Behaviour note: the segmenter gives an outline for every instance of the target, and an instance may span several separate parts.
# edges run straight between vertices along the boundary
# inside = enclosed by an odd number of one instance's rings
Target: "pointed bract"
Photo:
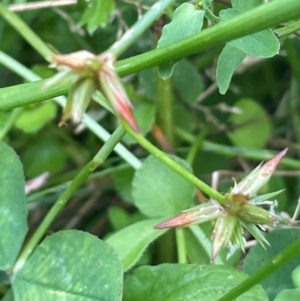
[[[233,194],[242,194],[251,198],[256,195],[257,191],[265,184],[268,182],[272,174],[286,153],[288,149],[285,149],[282,151],[273,158],[265,163],[258,166],[251,172],[241,181],[237,184],[236,182],[231,192]]]
[[[266,248],[266,246],[269,246],[269,242],[267,241],[262,233],[258,228],[257,226],[252,223],[245,222],[241,222],[243,226],[257,241],[263,248]]]
[[[120,79],[115,70],[113,63],[113,57],[103,55],[98,57],[105,62],[103,66],[100,70],[98,75],[100,84],[103,92],[109,101],[118,117],[123,118],[136,132],[140,132],[139,128],[135,119],[132,111],[133,107],[122,84]]]
[[[205,222],[216,219],[223,209],[217,202],[213,201],[209,201],[193,208],[182,212],[178,215],[167,220],[162,222],[153,228],[160,229],[180,226],[184,227]]]
[[[266,200],[269,200],[275,196],[283,192],[285,190],[283,189],[278,191],[277,191],[261,195],[257,196],[256,196],[250,200],[252,202],[250,203],[257,204],[265,204]]]
[[[241,220],[255,224],[268,225],[275,226],[278,222],[278,217],[270,212],[262,208],[257,206],[250,203],[247,203],[242,207],[238,213],[238,215],[241,219]]]
[[[79,77],[79,75],[73,72],[72,69],[67,68],[59,72],[50,78],[46,80],[47,81],[43,84],[42,89],[46,89],[54,86],[64,84],[62,83],[70,81],[72,82],[76,82],[76,81]]]
[[[231,239],[237,223],[239,223],[237,218],[224,211],[221,214],[217,219],[214,228],[212,236],[212,244],[211,259],[211,263],[213,263],[215,258],[223,247],[227,245],[230,241]]]
[[[64,109],[62,118],[59,125],[60,126],[65,124],[67,120],[71,119],[74,124],[76,124],[80,122],[83,114],[87,108],[91,99],[92,95],[95,90],[95,81],[91,78],[83,78],[74,84],[71,89],[68,96],[67,103]]]

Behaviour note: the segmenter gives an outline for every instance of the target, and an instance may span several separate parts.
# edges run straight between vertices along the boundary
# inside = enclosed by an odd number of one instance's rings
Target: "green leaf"
[[[29,109],[23,111],[21,115],[17,120],[15,124],[16,127],[28,133],[36,132],[40,129],[50,121],[56,116],[57,107],[55,103],[51,102],[47,102],[33,108],[27,108]]]
[[[190,113],[185,106],[178,102],[174,104],[173,112],[174,118],[174,124],[176,124],[176,128],[177,127],[188,132],[193,132],[194,128],[195,130],[196,125]],[[175,137],[178,138],[180,137]]]
[[[181,59],[176,65],[173,76],[173,83],[176,90],[184,100],[191,103],[196,101],[197,98],[203,90],[203,84],[202,79],[197,70],[195,66],[186,59]]]
[[[275,301],[299,301],[300,299],[300,289],[291,289],[289,290],[284,290],[278,293],[278,294],[274,300]]]
[[[137,206],[142,213],[150,217],[161,217],[159,216],[169,217],[177,214],[181,211],[188,208],[191,204],[195,193],[195,187],[177,173],[171,169],[154,156],[150,155],[144,162],[141,168],[136,171],[133,182],[133,188],[132,193],[135,205]],[[191,169],[185,160],[171,155],[171,158],[191,172]]]
[[[279,53],[280,45],[278,40],[275,35],[271,29],[268,29],[261,32],[256,33],[230,42],[228,44],[239,49],[244,52],[248,55],[265,58],[273,57],[275,55]]]
[[[108,215],[108,219],[114,230],[119,230],[129,225],[130,224],[130,220],[129,215],[127,212],[127,211],[120,207],[114,206],[110,208],[109,207]]]
[[[48,172],[52,174],[57,173],[63,169],[67,161],[67,156],[62,146],[57,139],[50,137],[42,137],[35,143],[30,145],[25,151],[23,156],[23,160],[25,175],[30,178],[35,177],[39,175],[44,172]]]
[[[246,57],[246,54],[242,51],[235,47],[231,46],[228,44],[226,44],[221,53],[219,57],[218,62],[216,73],[216,78],[219,89],[220,94],[225,94],[228,89],[230,82],[234,72],[236,69],[243,61]]]
[[[300,230],[295,228],[290,229],[277,229],[270,232],[265,235],[266,240],[270,243],[270,247],[267,247],[266,250],[259,245],[257,245],[251,248],[245,259],[244,263],[243,270],[250,275],[254,273],[268,261],[277,254],[284,249],[290,244],[296,240],[300,238]],[[268,294],[270,300],[274,300],[275,296],[280,292],[285,289],[289,289],[294,288],[294,286],[290,275],[295,268],[300,264],[300,258],[298,257],[284,266],[285,267],[273,273],[263,280],[261,284]]]
[[[0,177],[0,226],[1,230],[0,241],[1,248],[0,249],[0,270],[6,270],[12,268],[12,267],[19,252],[27,232],[27,202],[24,190],[25,183],[22,165],[16,153],[7,145],[0,140],[0,164],[1,168]]]
[[[211,244],[209,239],[202,227],[202,225],[193,225],[195,226],[185,228],[183,229],[184,233],[186,248],[188,259],[190,263],[205,264],[209,264],[210,260]],[[221,262],[219,262],[215,260],[215,263],[219,264]],[[212,228],[211,230],[210,228],[210,234],[211,232]]]
[[[294,282],[295,287],[300,289],[300,266],[296,267],[293,271],[291,277],[292,275],[293,284]]]
[[[135,269],[133,273],[126,276],[124,284],[124,301],[146,301],[150,300],[161,301],[180,301],[184,300],[195,301],[210,301],[219,299],[223,295],[232,289],[238,284],[248,277],[238,270],[222,265],[213,265],[203,266],[191,264],[162,264],[154,267],[149,266],[145,266]],[[240,301],[264,301],[268,300],[266,295],[261,286],[257,285],[237,298]]]
[[[163,234],[168,230],[162,230],[152,229],[155,225],[162,221],[161,217],[154,219],[150,219],[141,221],[131,225],[123,229],[109,237],[106,242],[114,248],[118,253],[123,263],[124,271],[125,271],[132,267],[139,259],[143,253],[150,243]]]
[[[102,301],[121,300],[122,290],[122,265],[116,253],[109,245],[90,234],[75,230],[68,230],[66,231],[61,231],[46,238],[36,249],[23,268],[18,271],[14,276],[12,280],[15,301],[21,301],[45,300],[50,301],[65,300],[88,301],[97,300]]]
[[[253,56],[266,58],[271,57],[279,53],[280,45],[278,39],[270,28],[262,31],[231,41],[226,44],[237,48],[244,52],[245,54]],[[232,18],[241,14],[240,10],[234,9],[228,9],[220,11],[220,16],[221,20],[228,20]]]
[[[109,20],[110,15],[111,15],[115,8],[115,2],[112,0],[90,0],[87,7],[79,23],[80,26],[87,24],[87,28],[90,34],[92,34],[99,26],[104,28],[107,24]]]
[[[270,137],[272,128],[271,123],[266,113],[262,107],[256,102],[250,98],[242,98],[234,105],[241,110],[241,114],[231,114],[230,120],[234,129],[227,133],[228,136],[234,145],[240,147],[245,147],[262,148],[266,143]]]
[[[132,192],[132,183],[135,171],[136,170],[131,167],[126,167],[125,169],[119,170],[114,173],[114,181],[115,187],[118,193],[122,198],[128,202],[133,203]]]
[[[246,11],[255,7],[263,3],[263,0],[246,0],[248,1],[242,0],[232,0],[231,3],[233,8],[242,11]]]
[[[157,49],[166,46],[167,46],[190,36],[196,33],[200,32],[203,24],[204,12],[203,10],[199,10],[196,6],[189,3],[184,3],[176,9],[174,13],[172,21],[168,24],[164,26],[162,33],[157,45]],[[165,64],[159,67],[159,73],[162,78],[166,80],[172,75],[175,63],[176,62],[170,62],[172,63]]]
[[[155,77],[156,73],[156,69],[150,68],[152,69],[146,69],[139,72],[137,76],[138,76],[138,88],[137,93],[141,95],[142,95],[148,99],[152,100],[156,100],[156,82]]]

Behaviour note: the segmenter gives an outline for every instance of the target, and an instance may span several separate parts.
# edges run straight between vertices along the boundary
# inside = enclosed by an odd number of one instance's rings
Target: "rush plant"
[[[131,300],[262,300],[299,300],[300,292],[300,232],[297,221],[297,199],[300,189],[299,180],[284,181],[282,177],[271,178],[279,164],[287,169],[283,175],[295,176],[292,170],[300,168],[297,158],[300,140],[297,98],[300,90],[299,40],[292,38],[300,33],[300,2],[293,0],[263,0],[201,1],[152,0],[134,1],[93,0],[79,2],[70,9],[46,11],[47,26],[34,28],[34,21],[45,22],[32,12],[19,15],[11,11],[21,6],[6,1],[0,5],[2,41],[9,35],[13,36],[0,52],[0,63],[8,70],[24,79],[25,83],[14,85],[8,79],[0,90],[0,193],[1,241],[0,258],[2,301],[33,300]],[[231,169],[229,176],[211,185],[208,175],[221,174],[223,169]],[[277,84],[274,70],[276,66],[285,72],[284,84]],[[19,34],[27,43],[20,55],[12,50],[12,44],[20,45]],[[33,217],[42,208],[48,211],[35,223]],[[25,59],[32,53],[40,55],[39,63]],[[75,207],[64,223],[60,213]],[[296,141],[283,140],[283,128]],[[265,162],[253,169],[248,159]],[[57,121],[57,104],[63,107],[62,117]],[[233,174],[242,164],[249,172]],[[75,132],[86,131],[79,139],[69,130],[75,128]],[[103,209],[94,207],[87,218],[83,215],[96,203]],[[92,227],[100,221],[100,234]],[[22,1],[22,7],[32,7],[30,2]],[[265,150],[270,145],[281,152]],[[235,158],[226,163],[224,157]],[[63,54],[54,49],[66,49]],[[18,33],[11,33],[11,25]],[[288,145],[292,152],[287,157]],[[105,207],[102,201],[109,199]],[[57,29],[64,28],[63,34]]]

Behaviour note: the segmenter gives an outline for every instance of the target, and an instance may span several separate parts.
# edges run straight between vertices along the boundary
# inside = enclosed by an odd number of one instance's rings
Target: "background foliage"
[[[17,13],[33,32],[33,37],[21,26],[11,27],[16,21],[0,6],[0,104],[0,166],[0,209],[2,232],[0,240],[1,292],[4,300],[122,300],[217,300],[257,271],[271,258],[299,239],[299,230],[296,223],[284,229],[271,230],[266,236],[271,245],[266,251],[257,245],[251,248],[252,237],[246,232],[245,237],[250,242],[245,254],[239,249],[224,248],[215,261],[216,265],[209,265],[212,224],[195,225],[188,228],[171,230],[154,230],[154,225],[204,200],[208,197],[159,160],[157,153],[150,155],[133,137],[118,130],[119,122],[107,109],[101,93],[95,93],[82,124],[57,127],[61,116],[61,99],[52,99],[59,95],[66,95],[70,88],[70,83],[42,91],[40,79],[49,78],[57,72],[48,65],[46,51],[65,54],[84,49],[96,54],[105,51],[145,14],[156,1],[151,0],[133,1],[80,1],[76,4],[61,7],[24,10]],[[285,189],[277,198],[279,210],[286,219],[291,219],[297,206],[300,192],[299,171],[300,129],[299,124],[300,58],[299,21],[292,17],[284,22],[274,22],[273,27],[235,40],[218,43],[201,51],[183,52],[170,61],[167,57],[175,52],[172,45],[211,27],[221,28],[222,23],[248,12],[263,2],[259,0],[203,1],[202,6],[198,3],[178,0],[167,6],[164,14],[154,22],[120,56],[116,66],[123,79],[124,86],[134,106],[134,114],[143,134],[151,143],[164,151],[181,166],[208,184],[217,185],[218,191],[225,193],[233,184],[232,177],[238,180],[261,161],[268,159],[276,152],[289,147],[288,157],[282,161],[281,170],[261,189],[261,193]],[[244,294],[238,300],[299,300],[300,284],[299,257],[283,268]],[[58,199],[64,204],[70,201],[57,216],[62,207],[53,214],[53,223],[40,244],[18,254],[28,241],[25,237],[28,230],[28,239],[34,233]],[[161,48],[160,66],[148,67],[151,61],[138,55]],[[36,35],[50,47],[35,49],[25,39],[30,39],[34,45]],[[31,3],[24,0],[3,0],[3,7]],[[112,132],[110,149],[121,141],[110,156],[103,145]],[[76,181],[78,176],[85,183],[80,188],[69,186],[70,181]],[[90,175],[98,165],[90,164],[96,153],[100,166]],[[42,175],[42,183],[28,181]],[[27,197],[22,189],[26,180]],[[295,247],[294,258],[299,249],[299,243]],[[241,28],[246,30],[249,25],[245,22]],[[162,52],[169,46],[169,52]]]

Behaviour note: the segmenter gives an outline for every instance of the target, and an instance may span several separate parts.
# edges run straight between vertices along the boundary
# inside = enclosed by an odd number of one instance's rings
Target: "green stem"
[[[181,263],[187,263],[186,247],[185,242],[184,232],[183,228],[179,228],[181,227],[175,229],[176,237],[177,248],[178,258],[178,262]]]
[[[300,239],[298,239],[281,252],[274,257],[261,267],[260,269],[229,292],[216,301],[228,301],[233,300],[248,290],[252,287],[260,282],[289,262],[299,255],[300,249]]]
[[[144,137],[140,134],[135,132],[132,128],[123,121],[122,124],[126,131],[143,147],[150,153],[154,155],[172,169],[179,174],[188,181],[205,193],[222,204],[224,204],[224,196],[215,190],[188,171],[185,168],[178,164],[167,155],[152,144]]]
[[[204,127],[201,131],[201,133],[192,141],[191,142],[191,146],[188,153],[186,160],[191,166],[192,166],[197,153],[201,148],[203,144],[204,138],[207,135],[208,131],[208,127]]]
[[[16,14],[7,9],[7,8],[4,4],[0,4],[0,14],[11,26],[15,28],[18,33],[39,53],[47,60],[54,54],[52,50],[46,45],[43,40],[39,38],[25,22]]]
[[[3,139],[14,124],[18,118],[22,113],[24,109],[21,107],[19,108],[17,108],[12,111],[8,119],[5,123],[3,127],[0,130],[0,140]]]
[[[205,14],[208,19],[214,24],[218,23],[221,20],[216,16],[214,15],[212,11],[208,8],[203,9],[205,10]]]
[[[205,12],[206,19],[207,17],[213,24],[218,23],[220,19],[216,16],[213,13],[210,9],[210,1],[204,1],[206,0],[202,1],[202,5]]]
[[[292,40],[294,39],[285,39],[284,44],[287,54],[287,58],[288,60],[294,76],[298,83],[299,86],[300,84],[300,66],[298,50],[297,44]]]
[[[238,156],[244,158],[251,159],[259,161],[263,161],[268,160],[272,158],[277,154],[275,151],[259,149],[249,148],[236,147],[225,145],[218,144],[210,141],[204,140],[202,144],[202,150],[209,152],[220,154],[225,156],[234,157]],[[179,128],[175,128],[175,133],[180,137],[190,143],[194,143],[195,139],[197,139],[195,136]],[[293,158],[285,158],[281,161],[281,165],[293,169],[300,169],[300,164],[299,160],[291,159]]]
[[[300,142],[300,117],[298,112],[299,102],[297,101],[299,96],[298,96],[300,91],[299,87],[300,81],[300,70],[299,68],[298,76],[298,80],[293,77],[291,78],[289,98],[290,114],[290,119],[292,123],[294,129],[294,133],[296,140],[299,145]],[[293,68],[292,65],[291,68]]]
[[[300,30],[300,20],[293,22],[292,23],[285,26],[281,28],[275,30],[275,32],[279,38],[283,37],[288,36],[299,30]]]
[[[61,210],[67,203],[70,199],[73,194],[97,167],[102,164],[113,150],[117,143],[121,140],[125,133],[124,129],[119,126],[109,139],[95,156],[79,173],[71,182],[70,184],[57,200],[29,241],[23,250],[16,263],[14,269],[16,271],[22,268],[32,253],[39,242],[45,234],[47,230]]]
[[[154,22],[156,20],[163,14],[164,10],[168,8],[168,7],[177,0],[162,0],[157,2],[144,14],[142,18],[137,21],[123,36],[110,47],[107,51],[116,55],[119,56],[131,46]]]
[[[70,185],[71,181],[67,181],[50,187],[45,189],[34,192],[27,196],[27,203],[31,203],[35,202],[38,203],[42,203],[42,199],[46,197],[51,194],[53,198],[69,185]],[[94,179],[107,176],[107,175],[111,175],[116,172],[122,170],[129,167],[128,163],[124,163],[108,168],[106,168],[103,170],[95,172],[90,175],[87,180]]]
[[[15,73],[26,79],[30,81],[36,81],[42,78],[39,77],[39,76],[34,73],[29,69],[13,58],[2,51],[0,51],[0,63]],[[40,93],[41,95],[41,91],[37,91]],[[7,100],[5,99],[1,99],[1,101],[3,100]],[[1,8],[1,3],[0,6]],[[13,107],[14,108],[17,106]]]
[[[163,80],[159,75],[157,70],[156,78],[157,96],[157,124],[161,129],[171,146],[174,146],[174,130],[173,103],[174,99],[173,94],[172,78],[166,79],[168,80]]]
[[[130,74],[155,66],[168,62],[175,61],[187,56],[197,53],[201,51],[224,43],[265,29],[296,18],[300,16],[300,1],[290,0],[277,0],[259,6],[241,14],[229,20],[223,21],[192,36],[181,41],[175,42],[168,46],[153,50],[146,53],[123,60],[116,63],[118,73],[122,76]]]

